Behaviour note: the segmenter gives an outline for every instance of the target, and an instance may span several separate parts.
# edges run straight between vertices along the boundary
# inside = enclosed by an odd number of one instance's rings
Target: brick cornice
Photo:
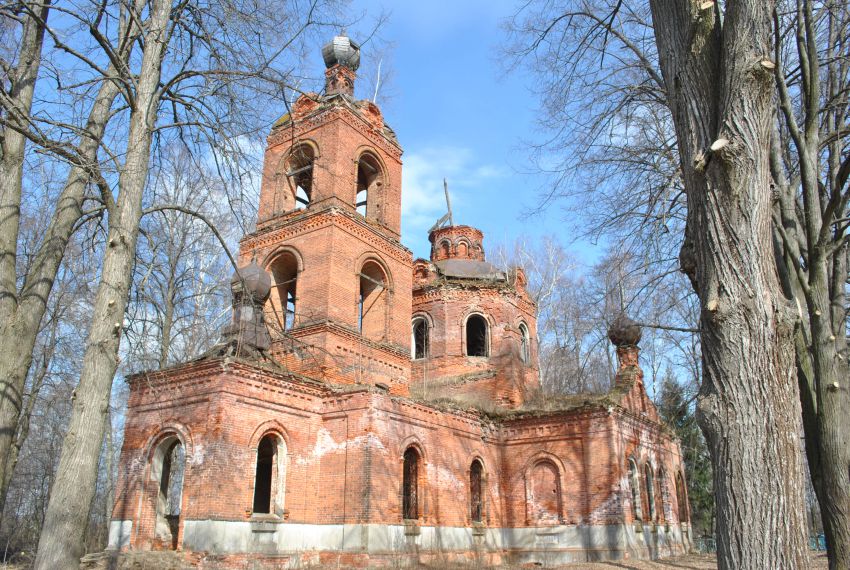
[[[270,383],[278,385],[286,384],[295,390],[315,396],[321,396],[331,393],[330,387],[307,377],[283,370],[274,370],[269,367],[227,357],[216,357],[178,365],[164,370],[143,372],[127,377],[126,381],[133,391],[142,392],[177,384],[188,381],[195,385],[208,383],[219,375],[251,375],[266,379]]]
[[[327,321],[307,323],[291,330],[289,334],[296,339],[309,336],[323,332],[330,332],[354,342],[361,343],[366,347],[388,353],[406,363],[410,363],[410,354],[409,349],[392,344],[372,340],[364,337],[358,332],[350,328],[333,321]],[[285,339],[277,339],[272,342],[276,344],[282,344],[286,342]]]
[[[274,127],[267,138],[267,144],[269,148],[303,137],[307,133],[321,126],[339,119],[362,134],[374,144],[396,160],[400,160],[403,152],[399,144],[386,136],[372,123],[360,115],[358,111],[346,104],[334,102],[322,105],[316,110],[302,117]]]
[[[372,247],[392,258],[407,265],[412,265],[412,252],[398,241],[371,224],[352,213],[337,207],[330,207],[315,211],[305,210],[303,214],[282,220],[280,224],[270,224],[240,239],[240,248],[241,252],[263,249],[279,244],[295,236],[320,228],[336,226],[360,238]]]

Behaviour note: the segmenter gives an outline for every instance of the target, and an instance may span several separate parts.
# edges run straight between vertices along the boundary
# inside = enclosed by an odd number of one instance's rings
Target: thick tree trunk
[[[167,47],[167,28],[171,6],[169,0],[153,0],[150,4],[150,14],[144,44],[144,50],[130,121],[126,159],[119,178],[119,196],[109,216],[109,230],[100,283],[96,295],[79,385],[76,389],[71,417],[39,542],[35,570],[69,570],[77,568],[82,554],[85,529],[96,486],[98,460],[101,451],[113,378],[117,368],[121,329],[128,300],[142,209],[142,198],[147,179],[152,135],[156,120],[162,61]]]
[[[772,74],[759,63],[770,53],[772,1],[744,0],[726,4],[722,25],[717,4],[693,0],[651,0],[654,29],[670,106],[674,119],[688,200],[687,234],[681,258],[701,301],[701,338],[704,378],[698,402],[698,418],[709,445],[713,463],[718,532],[718,563],[720,570],[807,569],[808,565],[800,440],[800,409],[793,354],[794,319],[781,292],[775,269],[771,237],[771,196],[769,158],[772,112]]]
[[[812,419],[806,422],[808,446],[816,446],[816,454],[809,453],[809,457],[815,461],[810,467],[813,474],[813,483],[820,507],[829,553],[830,570],[843,570],[850,567],[850,442],[847,437],[847,419],[850,415],[850,399],[848,383],[850,372],[845,362],[839,358],[831,320],[829,288],[825,281],[828,277],[826,261],[810,267],[810,289],[808,294],[811,338],[811,354],[814,377],[814,392],[815,402]]]
[[[44,25],[48,16],[50,4],[48,0],[42,3],[33,3],[27,6],[36,16],[23,12],[24,27],[19,50],[19,59],[14,71],[7,79],[10,83],[8,92],[3,94],[4,118],[10,124],[3,129],[0,139],[0,323],[6,322],[16,308],[17,274],[16,259],[19,228],[24,156],[27,140],[15,127],[22,129],[27,127],[25,118],[30,115],[40,63],[45,30]]]
[[[45,236],[38,249],[35,260],[25,279],[14,309],[0,331],[0,378],[4,396],[0,400],[0,505],[5,504],[5,497],[15,462],[10,459],[17,425],[20,419],[23,392],[29,371],[38,332],[56,276],[75,226],[81,215],[86,188],[91,176],[85,167],[76,166],[71,168]],[[80,141],[78,155],[90,165],[96,164],[98,148],[104,134],[111,107],[118,92],[117,86],[112,81],[104,81],[93,103],[86,127],[87,136]]]

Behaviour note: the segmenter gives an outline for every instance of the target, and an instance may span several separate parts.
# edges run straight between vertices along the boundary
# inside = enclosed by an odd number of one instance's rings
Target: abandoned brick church
[[[375,104],[352,98],[360,49],[345,36],[337,36],[323,49],[327,81],[325,93],[302,95],[268,135],[256,231],[241,239],[238,272],[233,276],[233,319],[215,348],[194,361],[132,377],[116,501],[110,528],[110,550],[178,549],[223,568],[281,568],[328,564],[356,567],[456,560],[488,565],[506,562],[545,565],[573,561],[658,557],[684,552],[691,543],[683,460],[678,440],[662,424],[644,389],[638,358],[639,327],[621,316],[610,331],[620,364],[609,394],[552,397],[535,407],[529,399],[538,385],[535,309],[521,268],[503,270],[486,261],[482,232],[472,227],[443,222],[430,231],[431,259],[415,259],[400,241],[402,148]]]

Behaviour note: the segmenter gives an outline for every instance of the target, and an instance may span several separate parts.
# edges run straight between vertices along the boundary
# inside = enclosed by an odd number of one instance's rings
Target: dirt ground
[[[716,570],[717,566],[715,556],[709,555],[692,554],[687,556],[655,561],[644,561],[640,560],[596,563],[579,563],[560,566],[553,570]],[[826,554],[822,552],[812,554],[812,563],[811,570],[824,570],[828,569]],[[4,564],[0,561],[0,570],[26,570],[30,569],[30,564]],[[525,570],[525,567],[513,566],[511,567],[501,567],[501,570]],[[143,566],[152,570],[160,570],[164,567],[155,564],[152,566]],[[438,570],[433,566],[428,566],[428,570]],[[461,567],[451,567],[459,570]]]
[[[687,556],[655,561],[626,561],[599,563],[581,563],[562,566],[558,570],[605,570],[622,569],[635,570],[673,570],[677,569],[696,570],[716,570],[717,566],[715,555],[706,555],[692,554]],[[825,553],[813,553],[811,570],[826,570],[828,567]]]

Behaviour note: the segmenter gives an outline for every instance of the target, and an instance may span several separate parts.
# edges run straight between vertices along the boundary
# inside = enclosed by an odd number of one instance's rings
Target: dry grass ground
[[[691,554],[687,556],[655,561],[636,560],[598,563],[577,563],[557,567],[552,570],[717,570],[716,558],[712,555]],[[128,560],[119,568],[137,570],[163,570],[174,567],[169,564],[163,565],[163,560],[156,559],[155,553],[148,553],[155,555],[142,561],[137,559]],[[828,570],[826,553],[813,553],[811,570]],[[30,564],[4,564],[0,561],[0,570],[26,570],[30,569]],[[469,567],[454,566],[440,569],[435,565],[421,566],[419,570],[469,570]],[[493,570],[525,570],[530,567],[512,566],[504,566]]]
[[[560,568],[564,570],[647,570],[716,570],[717,566],[715,555],[706,555],[692,554],[687,556],[654,561],[627,561],[600,563],[584,563],[565,565]],[[828,567],[826,553],[813,554],[811,570],[826,570]]]
[[[589,563],[577,563],[548,568],[555,570],[717,570],[716,556],[712,555],[698,554],[691,554],[685,556],[653,561],[639,560],[634,560],[611,562]],[[828,566],[826,554],[820,551],[819,553],[812,553],[812,564],[809,570],[827,570]],[[492,570],[525,570],[538,567],[524,566],[504,566],[495,568]],[[453,566],[439,570],[461,570],[469,567]],[[421,569],[437,570],[438,566],[422,566]]]

